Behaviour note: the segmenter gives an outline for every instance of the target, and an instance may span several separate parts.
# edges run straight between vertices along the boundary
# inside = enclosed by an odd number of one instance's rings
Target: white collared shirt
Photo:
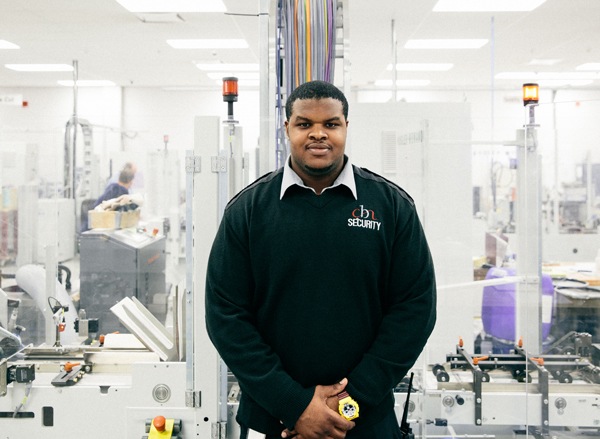
[[[280,199],[283,198],[288,188],[294,185],[309,189],[316,193],[314,189],[308,186],[306,186],[300,177],[292,168],[290,164],[291,156],[288,156],[284,166],[282,182],[280,193]],[[350,159],[346,157],[347,159],[345,164],[341,172],[332,185],[323,189],[323,192],[331,188],[341,185],[348,187],[356,200],[357,196],[356,187],[353,169]]]

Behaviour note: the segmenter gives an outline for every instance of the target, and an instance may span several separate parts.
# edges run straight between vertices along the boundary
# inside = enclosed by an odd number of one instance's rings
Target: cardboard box
[[[135,209],[137,210],[124,212],[114,211],[98,211],[92,210],[88,212],[88,227],[91,229],[96,229],[100,228],[107,229],[117,229],[133,227],[137,226],[140,216],[140,209]]]

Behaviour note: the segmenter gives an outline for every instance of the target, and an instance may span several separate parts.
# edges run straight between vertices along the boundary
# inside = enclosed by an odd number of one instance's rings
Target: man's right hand
[[[354,427],[355,423],[342,418],[337,410],[337,395],[343,391],[348,382],[345,377],[341,382],[333,385],[325,386],[317,385],[311,401],[296,423],[294,431],[285,430],[281,433],[283,438],[307,439],[323,439],[327,438],[338,439],[342,439],[346,437],[346,432]],[[335,397],[335,401],[329,398]]]

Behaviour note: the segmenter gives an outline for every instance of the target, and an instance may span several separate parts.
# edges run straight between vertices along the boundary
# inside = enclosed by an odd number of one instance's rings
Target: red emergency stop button
[[[163,416],[158,416],[153,419],[153,424],[156,430],[160,432],[166,431],[165,430],[166,422],[166,418]]]

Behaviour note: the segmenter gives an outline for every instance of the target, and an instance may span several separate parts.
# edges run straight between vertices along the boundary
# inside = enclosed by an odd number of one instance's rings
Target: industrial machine
[[[62,438],[69,432],[79,432],[89,438],[121,437],[225,438],[227,422],[226,387],[221,363],[204,330],[204,315],[201,291],[205,259],[217,226],[217,192],[218,180],[228,184],[229,179],[205,168],[200,173],[191,159],[188,163],[187,279],[167,294],[165,282],[165,238],[161,235],[130,229],[100,229],[87,231],[80,236],[80,270],[79,313],[68,295],[60,295],[44,287],[56,283],[56,272],[48,269],[46,282],[37,279],[43,270],[29,270],[27,278],[35,277],[36,294],[37,312],[42,315],[37,327],[42,333],[41,344],[25,344],[12,330],[0,333],[0,346],[9,346],[0,355],[0,420],[3,436],[12,439],[27,437]],[[207,164],[219,153],[222,128],[218,117],[198,117],[195,129],[202,133],[195,148],[196,155]],[[18,303],[1,295],[0,313],[8,315],[0,323],[5,327]],[[194,284],[199,293],[193,294]]]
[[[87,316],[98,318],[100,323],[99,330],[104,333],[125,330],[110,310],[112,306],[125,297],[136,297],[155,316],[164,323],[167,310],[167,295],[165,279],[165,237],[161,235],[154,235],[129,229],[114,230],[110,229],[94,229],[82,233],[80,239],[80,308],[86,311]]]
[[[592,343],[590,334],[572,332],[556,342],[547,353],[533,355],[519,341],[509,353],[473,355],[458,342],[455,352],[447,354],[445,363],[432,365],[419,375],[417,391],[411,398],[414,402],[407,410],[415,428],[423,437],[440,435],[458,437],[486,434],[504,437],[513,437],[520,434],[527,434],[535,438],[594,436],[600,435],[600,345]],[[401,409],[402,394],[397,392],[397,412]]]
[[[46,271],[38,267],[29,268],[25,276],[42,318],[38,325],[43,343],[23,345],[15,324],[9,325],[10,317],[20,304],[0,294],[0,325],[11,329],[0,332],[0,347],[8,347],[0,352],[0,421],[3,437],[17,439],[25,437],[63,438],[72,431],[90,438],[217,438],[234,437],[235,428],[228,429],[227,373],[204,329],[204,303],[202,292],[208,252],[218,224],[219,209],[231,195],[229,186],[242,184],[242,176],[230,177],[231,171],[245,170],[240,138],[241,130],[230,117],[223,128],[219,117],[196,117],[194,129],[197,133],[195,147],[186,161],[186,279],[167,295],[165,284],[165,239],[163,235],[130,229],[89,230],[80,236],[80,284],[78,313],[63,287],[56,284],[56,273],[49,264]],[[225,135],[225,145],[221,146],[221,132]]]

